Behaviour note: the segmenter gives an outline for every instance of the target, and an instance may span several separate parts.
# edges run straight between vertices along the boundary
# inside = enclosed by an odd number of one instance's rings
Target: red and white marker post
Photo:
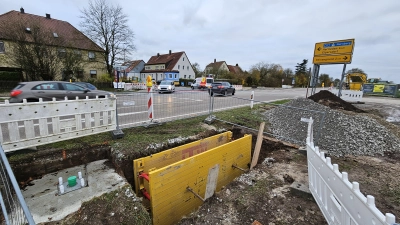
[[[148,93],[148,118],[152,121],[154,117],[153,108],[153,92],[152,90],[153,84],[151,76],[149,75],[146,80]]]

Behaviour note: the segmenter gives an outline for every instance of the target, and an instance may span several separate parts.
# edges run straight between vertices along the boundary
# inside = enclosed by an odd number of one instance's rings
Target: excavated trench
[[[142,153],[138,153],[126,156],[122,159],[117,157],[117,153],[109,146],[96,146],[83,149],[59,150],[60,149],[39,150],[35,155],[35,157],[23,157],[19,160],[13,160],[9,162],[13,170],[15,176],[22,189],[27,186],[32,185],[31,181],[41,178],[43,175],[53,173],[65,169],[81,165],[100,160],[107,159],[112,163],[117,173],[125,178],[127,182],[134,186],[133,160],[139,158],[152,154],[163,151],[167,149],[186,144],[186,143],[176,143],[173,145],[168,145],[161,149],[144,154]],[[263,140],[263,142],[259,158],[259,163],[261,163],[269,152],[281,149],[285,146],[278,142],[274,142],[269,140]],[[241,138],[246,133],[252,133],[252,149],[254,149],[257,137],[257,134],[251,132],[240,128],[232,128],[233,137],[231,138],[236,139]],[[205,138],[217,134],[215,130],[203,133],[198,135],[199,139]]]

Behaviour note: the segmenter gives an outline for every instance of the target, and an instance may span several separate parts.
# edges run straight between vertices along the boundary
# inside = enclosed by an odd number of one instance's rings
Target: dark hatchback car
[[[87,88],[91,90],[97,90],[97,87],[90,83],[86,82],[73,82],[73,83],[83,87]]]
[[[114,97],[114,94],[106,91],[96,90],[91,90],[82,86],[73,83],[61,81],[34,81],[30,82],[21,82],[11,91],[9,101],[11,103],[22,103],[24,98],[29,102],[38,102],[40,97],[45,101],[51,101],[54,97],[57,100],[64,100],[66,96],[69,100],[73,100],[77,97],[80,99],[85,99],[87,95],[90,99],[98,97],[101,98],[110,97]]]
[[[213,82],[211,85],[210,89],[208,90],[210,95],[212,96],[215,94],[223,95],[225,96],[229,94],[235,95],[235,88],[228,82]]]

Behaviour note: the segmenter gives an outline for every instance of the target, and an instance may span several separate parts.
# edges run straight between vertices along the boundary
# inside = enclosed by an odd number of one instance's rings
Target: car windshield
[[[160,85],[169,85],[172,83],[169,81],[161,81]]]

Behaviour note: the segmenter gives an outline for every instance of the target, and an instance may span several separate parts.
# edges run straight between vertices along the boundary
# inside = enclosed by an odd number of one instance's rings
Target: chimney
[[[214,63],[216,63],[216,59],[214,59]]]
[[[236,64],[236,67],[238,67],[238,64]]]
[[[169,55],[171,55],[171,50],[169,50]]]
[[[46,17],[47,19],[51,19],[51,18],[50,14],[47,14],[46,12]]]
[[[21,7],[20,10],[20,12],[24,14],[25,12],[24,13],[24,8]]]
[[[161,54],[157,53],[157,57],[161,56],[159,55]]]

